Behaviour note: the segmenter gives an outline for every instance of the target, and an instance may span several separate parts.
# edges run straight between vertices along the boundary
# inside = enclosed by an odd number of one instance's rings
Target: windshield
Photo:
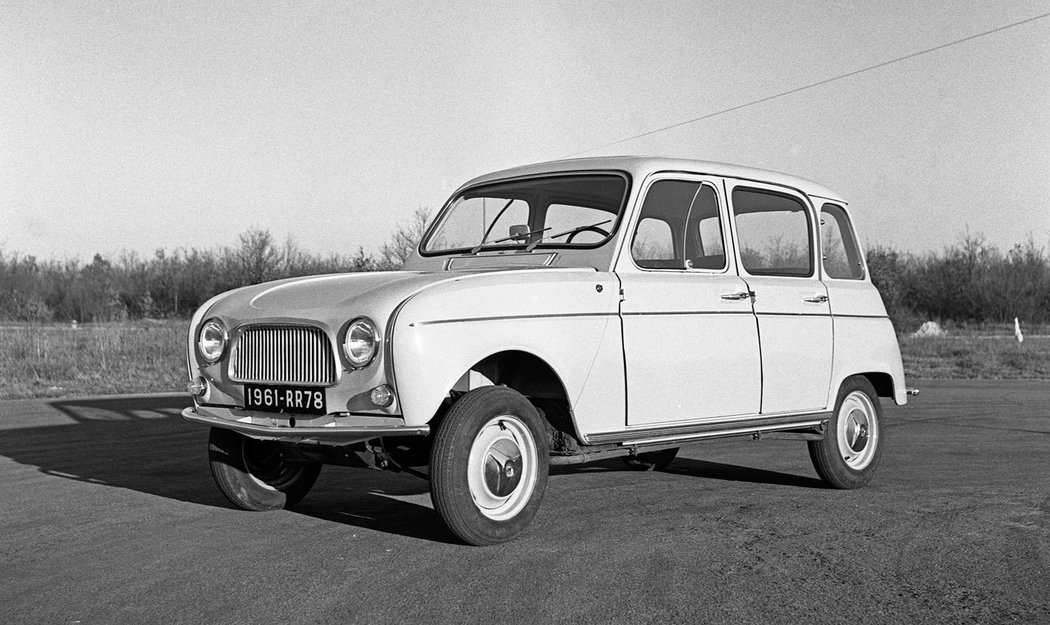
[[[526,179],[471,188],[455,197],[421,246],[423,254],[456,251],[475,253],[488,249],[563,247],[593,248],[607,241],[614,231],[624,204],[627,191],[627,178],[617,174],[585,174]]]

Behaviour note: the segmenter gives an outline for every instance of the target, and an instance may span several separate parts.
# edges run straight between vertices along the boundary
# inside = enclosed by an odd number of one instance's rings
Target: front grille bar
[[[230,359],[230,376],[235,382],[269,384],[303,384],[326,385],[335,382],[335,361],[328,338],[322,330],[309,326],[267,325],[244,327],[236,337]]]

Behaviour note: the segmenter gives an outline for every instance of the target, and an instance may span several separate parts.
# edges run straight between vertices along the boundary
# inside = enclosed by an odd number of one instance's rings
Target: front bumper
[[[402,419],[394,417],[381,417],[345,414],[329,415],[314,418],[289,416],[284,414],[255,412],[243,410],[208,406],[192,406],[182,411],[182,416],[189,421],[232,430],[253,438],[286,442],[335,445],[346,445],[381,437],[402,436],[427,436],[430,432],[430,425],[406,426]]]

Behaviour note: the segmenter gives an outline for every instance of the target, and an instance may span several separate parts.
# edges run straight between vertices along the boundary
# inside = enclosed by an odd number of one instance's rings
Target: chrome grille
[[[334,356],[327,337],[319,328],[300,326],[268,325],[244,327],[238,334],[231,352],[230,367],[230,378],[238,382],[273,384],[332,384],[335,380],[335,367]]]

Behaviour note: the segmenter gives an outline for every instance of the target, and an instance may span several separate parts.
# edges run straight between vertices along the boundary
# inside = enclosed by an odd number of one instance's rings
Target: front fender
[[[464,373],[486,357],[505,351],[528,352],[547,363],[563,383],[580,434],[623,427],[625,402],[621,336],[618,313],[618,282],[612,273],[552,270],[479,275],[440,284],[414,295],[400,307],[392,324],[391,351],[394,377],[401,410],[407,426],[423,425],[430,421],[449,392]]]

